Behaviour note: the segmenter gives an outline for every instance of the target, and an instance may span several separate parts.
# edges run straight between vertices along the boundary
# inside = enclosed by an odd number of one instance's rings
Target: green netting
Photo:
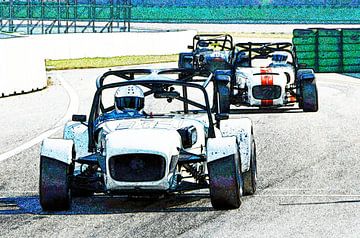
[[[344,65],[343,67],[343,71],[348,73],[352,72],[357,73],[355,72],[360,72],[360,65]]]
[[[13,12],[13,18],[17,18],[19,19],[26,18],[28,15],[28,10],[26,6],[26,4],[20,4],[15,6],[14,5]]]
[[[337,66],[341,65],[341,59],[339,58],[335,59],[319,59],[318,62],[319,66],[325,67],[326,66]]]
[[[317,33],[317,31],[316,30],[306,29],[294,29],[293,32],[293,36],[296,37],[302,37],[306,38],[311,37],[315,37]]]
[[[345,58],[349,58],[360,57],[360,47],[358,47],[357,50],[345,51],[344,49],[343,53],[343,57]]]
[[[344,29],[342,30],[343,34],[344,37],[348,37],[347,36],[351,37],[355,35],[358,35],[356,36],[360,35],[360,29],[353,29],[349,28],[351,29]]]
[[[296,51],[299,52],[315,52],[316,50],[316,45],[314,44],[312,45],[295,45],[296,47]]]
[[[313,35],[314,29],[302,31],[298,30],[297,35],[293,37],[293,42],[295,45],[300,63],[306,63],[317,66],[315,68],[317,72],[360,72],[360,29],[318,29],[315,30],[315,35],[316,43],[312,45],[304,45],[302,41],[307,42],[308,39],[304,36],[306,34]],[[298,35],[303,34],[302,37]]]
[[[307,52],[297,52],[297,57],[300,59],[312,59],[316,57],[316,55],[315,51],[311,51]]]
[[[273,22],[306,23],[318,23],[327,22],[331,23],[342,22],[349,22],[350,23],[359,22],[360,8],[355,8],[339,7],[335,8],[329,7],[300,7],[296,6],[288,7],[260,6],[262,7],[247,6],[235,7],[162,7],[142,7],[136,6],[132,8],[132,21],[150,21],[157,22],[161,21],[178,22],[238,22],[264,22],[269,23]],[[354,14],[348,15],[349,10]]]
[[[356,51],[360,50],[360,44],[343,44],[343,51]]]
[[[319,36],[318,39],[318,43],[321,44],[335,44],[333,45],[337,44],[340,45],[341,41],[341,38],[339,37],[323,37]]]
[[[338,44],[319,44],[318,47],[318,51],[320,52],[325,51],[323,52],[330,51],[337,51],[341,50],[341,46]]]
[[[343,37],[343,43],[346,44],[353,44],[360,43],[360,34],[355,35],[355,34],[351,36],[349,36]]]
[[[318,71],[318,72],[327,73],[331,73],[342,72],[342,68],[339,66],[319,66]]]
[[[303,44],[301,45],[308,45],[315,44],[316,42],[316,38],[314,37],[294,37],[292,41],[293,41],[293,44],[299,45]]]
[[[341,31],[338,29],[325,29],[319,28],[318,31],[318,36],[321,37],[323,36],[328,37],[336,37],[336,36],[340,37],[341,35]]]
[[[114,6],[110,5],[98,5],[84,4],[70,5],[54,3],[48,2],[46,4],[36,3],[32,3],[29,5],[26,3],[16,2],[13,6],[13,10],[10,15],[10,8],[8,3],[0,3],[0,16],[4,19],[9,19],[11,15],[13,20],[14,19],[55,20],[59,19],[64,20],[72,20],[76,19],[81,20],[95,20],[99,19],[104,20],[124,20],[124,8],[118,5]]]
[[[340,50],[338,51],[329,52],[325,52],[323,51],[318,53],[318,58],[321,59],[337,59],[341,57],[341,52]],[[315,53],[314,54],[315,56]]]
[[[300,59],[299,57],[298,62],[299,63],[300,63],[312,66],[313,68],[316,64],[316,63],[315,59]]]
[[[322,7],[276,6],[266,6],[212,7],[199,6],[201,7],[185,7],[173,6],[155,7],[133,6],[131,11],[132,21],[155,22],[174,22],[178,23],[191,22],[231,22],[282,23],[360,23],[360,8],[340,7]],[[67,5],[62,2],[59,7],[58,2],[46,2],[42,5],[40,1],[38,2],[32,2],[29,6],[27,2],[13,2],[13,19],[18,19],[35,18],[39,20],[54,19],[70,19],[77,18],[86,20],[97,19],[111,19],[121,14],[115,12],[116,5],[83,4],[71,5]],[[6,19],[10,17],[9,2],[0,2],[0,19]],[[294,30],[295,36],[315,35],[313,30],[306,31]]]
[[[344,58],[343,60],[343,64],[346,65],[360,65],[360,57],[356,57],[358,58]]]

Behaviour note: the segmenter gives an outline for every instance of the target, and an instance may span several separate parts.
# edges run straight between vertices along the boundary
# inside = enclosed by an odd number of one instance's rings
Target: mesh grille
[[[253,94],[253,97],[260,100],[266,100],[276,99],[280,97],[281,95],[281,87],[276,85],[265,85],[267,86],[262,85],[260,86],[254,86],[252,90]]]
[[[150,154],[128,154],[124,155],[120,155],[111,157],[109,161],[110,174],[112,178],[118,181],[131,182],[136,182],[157,181],[163,178],[165,174],[165,160],[162,156],[158,155]]]

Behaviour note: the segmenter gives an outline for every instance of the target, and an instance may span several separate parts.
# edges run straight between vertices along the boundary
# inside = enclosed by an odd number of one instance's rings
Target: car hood
[[[107,135],[105,139],[106,143],[106,154],[108,158],[114,155],[134,153],[145,153],[158,154],[164,156],[168,158],[175,154],[178,154],[179,149],[182,145],[181,142],[181,138],[178,132],[174,130],[153,128],[143,129],[127,129],[117,130],[112,132]]]
[[[290,67],[267,68],[263,67],[265,68],[238,68],[237,71],[237,76],[239,77],[246,78],[248,87],[249,86],[262,85],[274,85],[285,86],[289,80],[291,82],[293,81],[292,76],[292,72]],[[268,73],[270,74],[265,74]]]

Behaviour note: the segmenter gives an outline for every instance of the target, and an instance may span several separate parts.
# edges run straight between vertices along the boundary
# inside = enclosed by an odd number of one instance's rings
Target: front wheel
[[[315,81],[311,82],[312,81],[303,81],[301,84],[302,89],[301,92],[302,100],[301,105],[304,112],[314,112],[318,111],[318,94],[316,85]]]
[[[243,184],[240,167],[240,162],[238,156],[234,155],[228,156],[208,163],[210,194],[211,202],[214,209],[222,210],[227,209],[235,209],[240,207],[241,203],[240,197],[242,196],[242,190]]]
[[[41,156],[40,161],[40,179],[39,183],[40,203],[43,210],[52,211],[57,211],[66,210],[70,209],[71,203],[71,193],[70,189],[69,176],[71,173],[71,166],[65,163],[56,160],[52,158]]]

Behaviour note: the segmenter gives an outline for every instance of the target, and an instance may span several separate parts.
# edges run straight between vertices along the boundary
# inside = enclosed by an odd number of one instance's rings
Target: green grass
[[[177,54],[172,55],[157,55],[135,56],[123,56],[104,58],[106,57],[88,58],[73,59],[55,60],[46,60],[46,67],[48,71],[53,70],[81,69],[90,68],[99,68],[119,66],[125,66],[146,64],[161,63],[171,62],[175,62],[179,59]]]
[[[48,71],[55,70],[82,69],[91,68],[101,68],[119,66],[127,66],[134,65],[151,64],[171,62],[178,62],[178,54],[173,54],[171,55],[156,55],[134,56],[126,56],[108,57],[84,58],[74,59],[52,60],[46,60],[46,67]],[[263,33],[246,33],[233,32],[229,33],[234,37],[234,42],[238,42],[238,38],[274,38],[289,39],[290,42],[292,34],[285,34]],[[204,32],[199,33],[204,35]]]

